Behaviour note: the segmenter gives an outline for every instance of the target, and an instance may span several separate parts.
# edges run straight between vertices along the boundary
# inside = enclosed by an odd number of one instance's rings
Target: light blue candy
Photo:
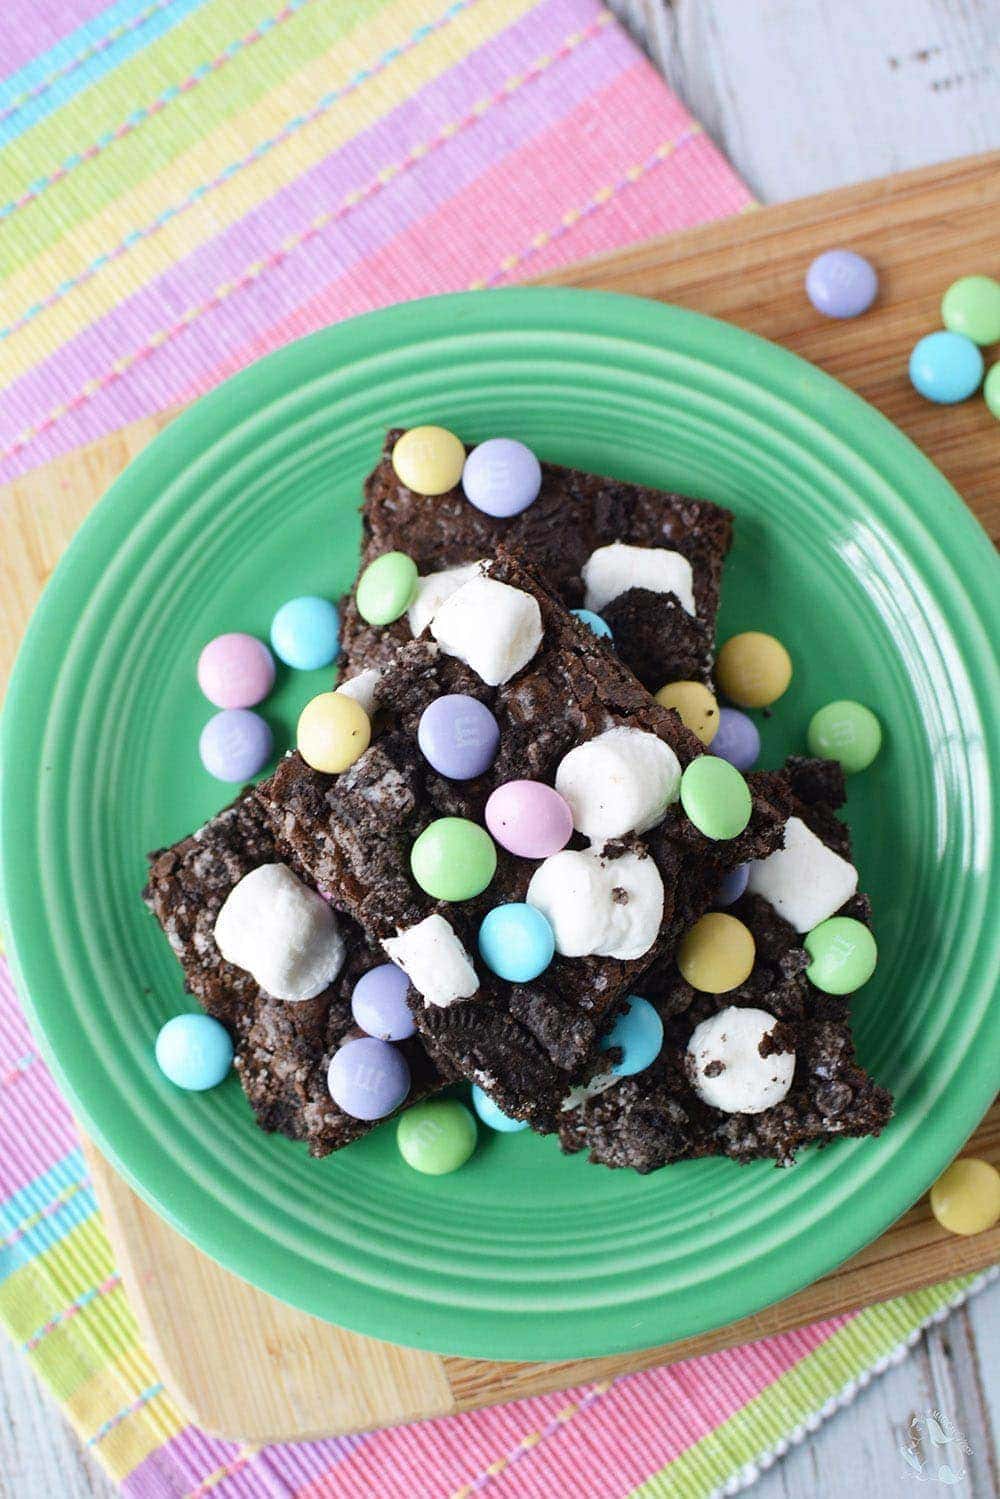
[[[616,1046],[622,1050],[622,1060],[612,1065],[612,1070],[617,1077],[630,1076],[642,1071],[656,1059],[662,1049],[664,1033],[662,1019],[652,1004],[639,996],[629,996],[627,1011],[619,1016],[611,1030],[600,1042],[603,1051]]]
[[[480,1120],[492,1130],[503,1133],[519,1132],[528,1128],[528,1122],[512,1118],[504,1113],[482,1089],[478,1084],[472,1087],[472,1101],[474,1109]]]
[[[909,364],[910,379],[918,392],[927,399],[941,404],[953,404],[966,399],[976,391],[983,377],[984,363],[982,352],[974,342],[963,334],[942,330],[927,335],[918,341],[911,354]]]
[[[580,620],[599,638],[613,639],[613,634],[611,628],[601,616],[593,611],[585,608],[579,608],[570,611]]]
[[[229,1034],[221,1023],[203,1013],[189,1013],[174,1017],[161,1028],[156,1041],[155,1055],[158,1066],[167,1078],[178,1087],[188,1091],[203,1091],[214,1087],[226,1077],[232,1064],[233,1046]]]
[[[315,596],[300,596],[289,601],[279,608],[272,622],[270,639],[274,652],[285,664],[300,670],[314,670],[330,665],[337,657],[339,650],[339,615],[336,606],[328,600]]]
[[[509,903],[494,908],[485,917],[479,929],[479,949],[483,960],[492,971],[509,982],[524,983],[536,978],[551,964],[555,949],[554,933],[546,917],[534,907],[521,903]]]

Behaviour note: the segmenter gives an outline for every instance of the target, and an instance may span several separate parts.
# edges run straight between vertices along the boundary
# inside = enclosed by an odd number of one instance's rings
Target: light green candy
[[[358,581],[356,593],[356,603],[359,613],[366,622],[375,626],[387,625],[400,618],[412,602],[417,586],[417,567],[413,560],[403,552],[393,551],[377,557],[363,571]]]
[[[955,281],[945,293],[941,304],[942,320],[947,330],[963,334],[979,345],[988,345],[1000,341],[1000,281],[985,275],[970,275]]]
[[[883,740],[879,720],[867,707],[853,700],[838,700],[828,704],[813,715],[807,731],[807,742],[810,754],[823,759],[839,761],[846,775],[865,770],[878,755]]]
[[[992,366],[987,375],[983,387],[983,394],[988,408],[995,417],[1000,421],[1000,361]]]
[[[477,1140],[476,1122],[469,1110],[456,1100],[444,1099],[417,1104],[402,1115],[397,1126],[397,1144],[402,1157],[411,1168],[424,1174],[435,1176],[450,1173],[460,1168],[472,1156]]]
[[[707,837],[713,840],[727,840],[735,837],[745,829],[750,819],[752,806],[750,792],[745,779],[735,767],[721,758],[706,754],[692,761],[683,774],[680,787],[681,804],[690,821]]]
[[[437,899],[452,902],[467,900],[481,893],[490,883],[496,871],[497,859],[496,847],[488,832],[477,824],[463,818],[445,817],[432,822],[414,842],[410,855],[411,871],[416,882],[426,893]]]
[[[805,973],[815,987],[828,994],[843,995],[852,993],[868,981],[875,969],[877,961],[877,949],[874,937],[863,923],[849,917],[833,917],[821,923],[805,936],[804,945],[811,961]]]

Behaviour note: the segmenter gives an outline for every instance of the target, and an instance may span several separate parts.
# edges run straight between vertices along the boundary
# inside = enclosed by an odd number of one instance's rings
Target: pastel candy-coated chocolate
[[[403,485],[417,493],[432,496],[442,494],[457,486],[462,475],[466,456],[464,446],[457,436],[446,429],[433,425],[423,425],[410,429],[402,434],[394,446],[391,461],[398,478]]]
[[[472,1088],[472,1099],[473,1107],[480,1120],[489,1128],[499,1133],[511,1133],[523,1131],[528,1128],[528,1121],[512,1118],[504,1113],[484,1091],[479,1085],[475,1084]]]
[[[755,723],[748,715],[735,708],[723,707],[719,711],[719,725],[711,745],[712,753],[734,765],[741,773],[750,770],[759,758],[761,745],[760,734]]]
[[[804,946],[811,960],[806,970],[806,976],[815,987],[828,994],[843,995],[852,993],[866,983],[873,973],[877,963],[877,946],[871,931],[862,923],[852,918],[835,916],[822,922],[811,930],[804,939]]]
[[[278,609],[272,622],[270,636],[272,648],[276,656],[287,665],[297,670],[315,670],[330,665],[339,654],[339,611],[331,601],[317,596],[305,595],[289,600]]]
[[[711,912],[703,916],[685,935],[678,948],[677,964],[683,978],[697,991],[713,994],[726,993],[744,983],[752,971],[755,958],[755,942],[749,929],[735,917],[723,912]]]
[[[711,745],[719,727],[719,711],[715,696],[703,683],[696,681],[676,681],[663,686],[655,695],[656,702],[677,712],[685,726],[690,729],[705,746]]]
[[[465,460],[462,476],[462,486],[467,499],[480,511],[493,517],[506,518],[522,513],[537,498],[542,482],[541,466],[535,454],[521,442],[506,438],[492,438],[476,446]]]
[[[613,632],[605,620],[597,613],[592,610],[584,608],[578,608],[570,611],[599,638],[613,640]]]
[[[681,804],[690,821],[707,837],[715,841],[732,839],[744,830],[750,820],[752,805],[749,788],[741,773],[727,761],[707,753],[691,762],[682,775],[680,787]]]
[[[928,400],[941,404],[954,404],[966,399],[976,391],[983,377],[984,365],[983,355],[977,345],[965,335],[940,329],[920,339],[912,351],[909,362],[909,375],[914,388]]]
[[[845,319],[860,315],[872,305],[878,290],[878,279],[874,267],[863,257],[852,251],[837,248],[821,253],[811,264],[806,275],[806,289],[809,299],[816,310],[827,317]]]
[[[540,975],[551,963],[555,950],[554,932],[547,918],[533,906],[518,902],[512,902],[498,906],[488,912],[479,929],[478,940],[480,954],[489,968],[501,978],[513,983],[527,983]]]
[[[269,648],[254,636],[241,632],[231,632],[214,637],[202,650],[197,665],[197,678],[200,689],[208,700],[220,708],[249,708],[262,701],[271,690],[275,677],[275,664]]]
[[[972,275],[963,277],[951,284],[943,296],[941,309],[942,321],[947,330],[965,335],[979,345],[989,345],[1000,341],[1000,281],[985,275]]]
[[[413,600],[417,588],[418,576],[415,561],[404,553],[392,550],[376,558],[362,571],[357,584],[355,600],[359,614],[368,624],[379,627],[387,625],[402,617]]]
[[[882,741],[881,725],[875,714],[865,706],[852,700],[837,700],[826,705],[814,714],[808,726],[807,741],[810,754],[816,757],[838,761],[847,775],[867,769],[878,755]]]
[[[792,678],[792,662],[786,649],[776,637],[760,631],[746,631],[728,639],[718,653],[715,671],[716,682],[723,694],[740,707],[760,708],[772,705],[786,690]]]
[[[719,907],[726,907],[735,903],[745,892],[748,884],[750,868],[748,862],[739,865],[725,876],[721,884],[714,904]]]
[[[218,1085],[229,1072],[233,1058],[233,1045],[229,1033],[221,1023],[206,1014],[192,1013],[175,1016],[164,1024],[157,1037],[155,1048],[156,1061],[162,1073],[176,1086],[187,1091],[203,1091]]]
[[[975,1158],[965,1158],[953,1162],[932,1186],[930,1193],[931,1209],[937,1221],[949,1232],[961,1235],[970,1235],[985,1231],[1000,1221],[1000,1172],[989,1162]]]
[[[482,775],[494,761],[500,745],[500,730],[495,717],[489,708],[476,698],[463,694],[446,694],[433,701],[422,713],[418,727],[418,746],[430,765],[440,774],[451,779],[464,781]]]
[[[370,1036],[386,1041],[399,1041],[414,1035],[415,1025],[407,1000],[409,980],[405,972],[394,963],[383,963],[364,973],[354,986],[351,1001],[352,1015],[358,1026]]]
[[[573,815],[568,803],[555,789],[545,783],[531,780],[515,780],[503,784],[492,793],[486,804],[485,817],[486,824],[497,843],[518,857],[541,859],[552,856],[565,847],[573,832]]]
[[[412,846],[410,860],[413,877],[422,890],[436,899],[453,902],[470,899],[486,889],[495,874],[497,858],[495,845],[486,830],[469,820],[455,817],[445,817],[432,822],[419,836]]]
[[[983,394],[987,407],[996,418],[1000,421],[1000,362],[996,362],[990,369],[986,377],[983,388]]]
[[[362,706],[353,698],[344,693],[332,691],[316,695],[303,709],[297,724],[297,747],[304,760],[313,769],[330,774],[339,774],[353,764],[368,747],[371,735],[371,722]]]
[[[376,1120],[386,1117],[402,1104],[410,1090],[410,1073],[406,1059],[398,1048],[382,1040],[366,1036],[345,1042],[334,1054],[328,1067],[327,1082],[330,1096],[343,1113],[361,1120]]]
[[[413,1169],[423,1174],[434,1176],[449,1174],[464,1165],[475,1149],[477,1138],[475,1119],[466,1107],[455,1099],[434,1099],[416,1105],[401,1117],[396,1130],[397,1146],[405,1162]]]
[[[249,780],[266,765],[273,751],[273,735],[269,725],[260,715],[248,709],[225,709],[212,716],[203,728],[199,740],[199,753],[204,767],[209,774],[224,782],[239,783]]]
[[[615,1021],[611,1029],[600,1041],[602,1051],[616,1046],[622,1050],[621,1060],[612,1064],[612,1072],[619,1077],[630,1076],[642,1071],[652,1064],[662,1049],[664,1032],[662,1019],[653,1005],[643,998],[633,995],[628,998],[628,1007]]]

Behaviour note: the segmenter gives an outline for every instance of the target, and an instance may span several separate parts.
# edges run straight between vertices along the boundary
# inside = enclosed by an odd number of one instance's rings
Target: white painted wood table
[[[1000,0],[701,0],[610,0],[611,4],[762,201],[772,202],[1000,146]],[[1000,1436],[1000,1280],[923,1338],[913,1352],[754,1484],[754,1499],[847,1499],[859,1494],[891,1499],[928,1491],[907,1468],[897,1452],[911,1415],[937,1406],[963,1430],[972,1448],[965,1478],[952,1491],[976,1499],[994,1499],[1000,1492],[997,1449]],[[0,1494],[16,1499],[110,1499],[114,1489],[76,1440],[18,1352],[0,1336]],[[584,1499],[555,1493],[545,1499]]]

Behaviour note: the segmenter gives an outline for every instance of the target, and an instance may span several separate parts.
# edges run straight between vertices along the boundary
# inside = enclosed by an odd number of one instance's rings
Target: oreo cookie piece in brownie
[[[731,541],[732,514],[710,502],[544,463],[540,493],[519,515],[498,519],[477,509],[466,498],[460,484],[446,493],[428,498],[401,483],[391,459],[401,428],[387,433],[382,457],[365,484],[361,568],[390,550],[411,556],[420,575],[417,594],[406,616],[386,628],[369,625],[359,616],[354,593],[344,602],[342,630],[342,672],[350,676],[388,661],[397,647],[420,634],[447,595],[471,575],[471,565],[492,555],[499,544],[522,549],[530,563],[569,608],[587,607],[602,615],[610,627],[619,656],[652,693],[673,680],[709,680],[723,562]]]
[[[343,960],[334,980],[314,997],[296,1002],[278,999],[264,991],[249,971],[223,959],[214,936],[217,919],[229,895],[252,871],[279,866],[280,856],[251,796],[246,793],[194,834],[151,856],[148,883],[143,893],[184,970],[185,985],[209,1014],[226,1026],[234,1041],[236,1070],[261,1129],[307,1142],[311,1155],[324,1156],[368,1132],[374,1124],[347,1115],[334,1104],[327,1087],[327,1068],[334,1053],[344,1041],[361,1034],[351,1016],[350,995],[360,975],[383,960],[381,953],[370,950],[360,930],[348,917],[337,917]],[[408,1102],[414,1102],[441,1086],[440,1076],[417,1036],[399,1043],[410,1069],[411,1085]]]
[[[409,974],[416,1022],[435,1060],[482,1086],[504,1111],[545,1130],[557,1126],[562,1098],[604,1060],[596,1048],[602,1024],[623,1003],[634,980],[709,902],[724,868],[779,847],[785,811],[766,796],[754,795],[748,827],[728,843],[714,843],[699,834],[677,805],[681,772],[704,749],[673,711],[657,706],[613,652],[544,588],[519,558],[500,548],[496,559],[452,597],[431,626],[431,637],[403,646],[390,662],[343,684],[373,715],[370,747],[341,775],[323,774],[293,753],[256,794],[279,845]],[[545,858],[524,858],[497,845],[495,875],[480,893],[456,900],[438,900],[415,880],[410,864],[414,842],[440,818],[465,818],[479,839],[488,798],[501,785],[526,780],[547,783],[567,799],[576,831],[569,845]],[[490,768],[470,780],[450,779],[434,770],[417,745],[423,711],[447,694],[486,704],[498,727],[499,746]],[[544,972],[523,984],[502,980],[478,958],[478,931],[490,909],[523,901],[543,912],[554,930],[556,954]]]
[[[562,1148],[569,1153],[588,1150],[592,1162],[646,1172],[685,1158],[726,1155],[741,1163],[764,1157],[789,1166],[802,1146],[841,1136],[878,1135],[892,1115],[892,1097],[856,1063],[847,999],[823,993],[809,981],[801,928],[839,914],[870,924],[869,900],[857,893],[848,830],[833,812],[843,799],[843,776],[833,762],[792,760],[786,770],[795,797],[784,850],[752,869],[750,891],[728,909],[750,929],[757,949],[753,971],[741,987],[723,995],[700,994],[682,979],[674,964],[660,964],[639,988],[657,1007],[664,1022],[665,1044],[655,1063],[564,1114],[560,1130]],[[773,901],[785,906],[795,924],[780,915]]]

